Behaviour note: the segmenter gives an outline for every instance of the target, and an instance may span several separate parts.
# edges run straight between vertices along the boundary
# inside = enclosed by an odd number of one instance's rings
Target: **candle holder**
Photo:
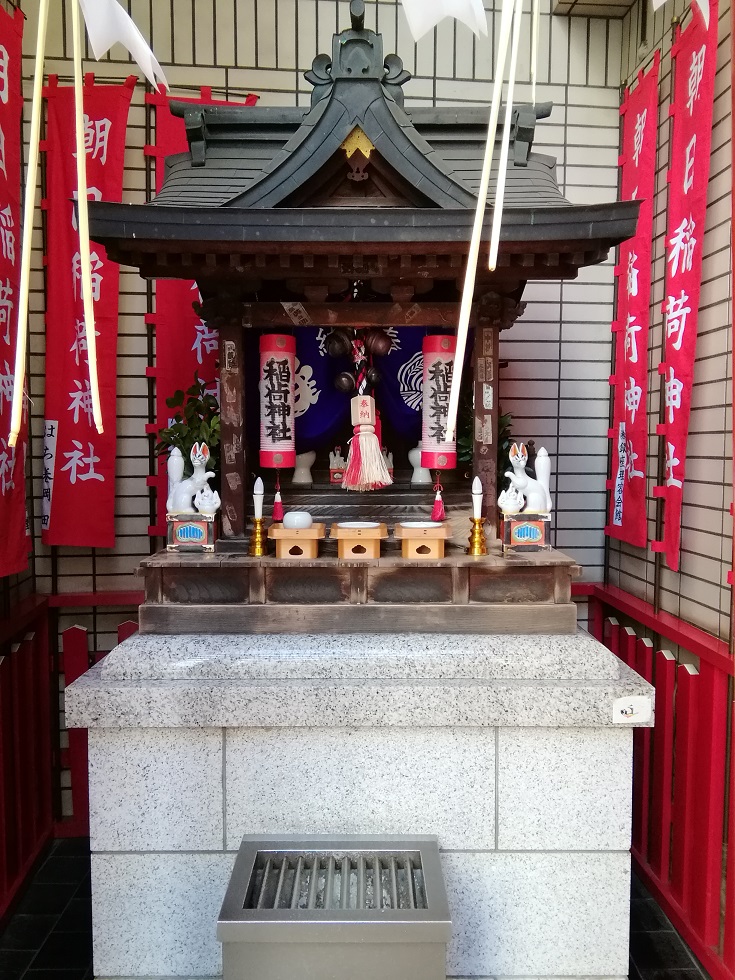
[[[484,530],[485,518],[475,518],[471,518],[472,528],[469,540],[469,546],[467,549],[467,554],[473,556],[482,556],[487,555],[487,547],[485,534]]]
[[[260,557],[265,556],[267,552],[266,534],[263,525],[263,518],[254,518],[253,528],[250,539],[249,556]]]

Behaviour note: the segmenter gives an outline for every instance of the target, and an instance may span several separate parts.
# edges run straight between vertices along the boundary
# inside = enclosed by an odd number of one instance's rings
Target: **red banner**
[[[177,390],[185,390],[192,385],[195,376],[207,384],[214,394],[218,394],[218,335],[216,330],[211,330],[193,310],[192,305],[200,297],[195,281],[157,280],[156,285],[156,312],[150,319],[156,326],[156,422],[147,429],[154,434],[169,425],[173,413],[165,403]],[[146,154],[156,158],[156,192],[160,191],[163,182],[165,156],[188,151],[188,143],[183,119],[173,116],[169,109],[167,96],[149,94],[145,99],[156,107],[156,146],[146,148]],[[166,535],[165,519],[167,488],[165,465],[161,461],[158,475],[151,479],[157,490],[157,526],[150,528],[151,535]],[[249,94],[243,103],[214,102],[210,89],[202,89],[200,99],[177,100],[198,104],[255,105],[258,96]]]
[[[615,320],[611,328],[617,333],[615,374],[611,380],[614,392],[612,475],[607,487],[611,490],[608,535],[644,548],[647,540],[646,490],[648,359],[649,310],[651,293],[653,218],[658,112],[658,79],[660,54],[657,50],[653,65],[646,76],[640,73],[634,92],[627,90],[620,111],[623,118],[623,144],[621,158],[621,199],[642,201],[635,236],[621,245],[616,273],[618,282]]]
[[[665,439],[665,483],[654,488],[654,495],[664,501],[664,540],[653,542],[652,550],[665,553],[667,565],[673,570],[679,569],[682,501],[695,355],[710,163],[711,134],[718,37],[718,0],[710,0],[710,22],[708,30],[697,6],[692,5],[692,21],[675,42],[672,51],[675,67],[674,96],[670,111],[673,118],[672,152],[669,179],[668,222],[666,241],[666,282],[663,307],[664,321],[664,357],[658,372],[664,377],[664,421],[657,426],[657,434]]]
[[[47,375],[45,404],[42,533],[44,544],[110,548],[115,544],[114,513],[115,504],[117,345],[119,288],[119,266],[108,260],[104,247],[91,243],[92,284],[96,322],[98,367],[104,434],[97,433],[93,420],[82,298],[79,239],[73,202],[77,189],[74,126],[74,96],[72,87],[59,87],[52,76],[45,92],[48,107],[47,154],[48,228],[46,342]],[[94,85],[93,76],[86,77],[84,89],[84,127],[89,199],[117,202],[121,201],[128,111],[136,79],[133,75],[122,85]]]
[[[13,16],[0,6],[0,577],[21,572],[27,567],[28,543],[26,531],[25,488],[25,452],[27,421],[25,417],[15,448],[10,448],[9,441],[17,328],[21,241],[21,150],[20,141],[23,100],[21,63],[24,16],[17,8]]]

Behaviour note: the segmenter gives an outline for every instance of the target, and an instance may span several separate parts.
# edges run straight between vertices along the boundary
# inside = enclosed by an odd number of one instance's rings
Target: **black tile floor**
[[[13,914],[0,925],[0,980],[86,980],[92,976],[91,905],[89,843],[86,838],[54,841],[48,852],[39,862],[13,909]]]
[[[0,980],[92,980],[92,960],[89,843],[87,839],[55,841],[32,875],[10,917],[0,925]],[[638,881],[634,878],[632,888],[629,980],[709,980],[707,976],[656,903]]]

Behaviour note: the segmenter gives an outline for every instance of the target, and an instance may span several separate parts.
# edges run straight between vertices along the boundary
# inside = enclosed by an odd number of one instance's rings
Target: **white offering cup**
[[[311,527],[313,522],[311,515],[307,512],[292,511],[285,514],[283,520],[283,527],[287,529],[307,529]]]

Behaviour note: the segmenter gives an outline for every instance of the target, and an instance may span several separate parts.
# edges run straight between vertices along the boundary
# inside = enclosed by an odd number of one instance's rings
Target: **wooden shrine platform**
[[[139,571],[145,582],[145,602],[140,609],[140,632],[161,634],[226,633],[301,633],[398,632],[570,634],[576,632],[576,608],[571,598],[571,584],[582,572],[574,560],[554,550],[507,556],[496,553],[472,558],[457,548],[440,560],[406,560],[393,551],[373,560],[341,560],[331,553],[312,560],[277,559],[272,556],[258,558],[239,553],[191,554],[161,552],[142,562]]]

